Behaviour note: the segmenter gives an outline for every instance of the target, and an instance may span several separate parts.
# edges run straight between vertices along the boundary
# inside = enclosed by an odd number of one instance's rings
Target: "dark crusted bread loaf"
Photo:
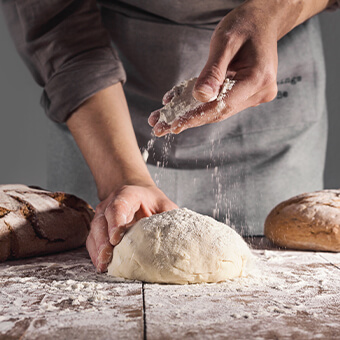
[[[329,251],[340,252],[340,190],[324,190],[322,191],[302,194],[281,203],[272,210],[265,221],[265,235],[274,243],[282,247],[297,249],[323,251]]]
[[[0,185],[0,261],[4,261],[8,259],[15,259],[63,251],[81,246],[85,243],[90,226],[90,222],[94,214],[93,209],[84,201],[72,195],[61,192],[51,192],[40,189],[17,184],[19,185]]]

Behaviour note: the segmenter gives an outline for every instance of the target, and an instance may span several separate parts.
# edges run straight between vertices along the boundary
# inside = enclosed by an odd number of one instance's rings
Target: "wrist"
[[[295,27],[300,20],[300,17],[303,10],[304,0],[272,0],[268,2],[267,0],[249,0],[243,5],[249,6],[250,14],[259,21],[259,26],[263,28],[264,31],[271,32],[276,40],[277,41]]]
[[[129,174],[127,173],[123,173],[118,176],[116,172],[114,172],[106,178],[102,178],[100,181],[96,181],[97,191],[97,195],[100,201],[104,200],[113,192],[115,192],[125,186],[153,187],[157,187],[148,172],[142,174],[137,172]]]
[[[252,11],[260,12],[262,17],[262,24],[275,32],[278,41],[280,39],[297,26],[301,24],[310,18],[331,6],[335,3],[335,0],[273,0],[269,1],[265,0],[248,0],[242,6],[250,6]]]

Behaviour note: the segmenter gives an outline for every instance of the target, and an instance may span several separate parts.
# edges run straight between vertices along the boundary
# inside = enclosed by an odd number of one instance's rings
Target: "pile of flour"
[[[174,95],[170,102],[165,105],[160,111],[160,117],[158,122],[164,122],[170,125],[178,118],[182,116],[188,112],[196,109],[203,104],[199,101],[198,101],[193,97],[192,92],[197,79],[197,77],[184,81],[178,85],[174,86],[170,91],[174,93]],[[235,81],[228,78],[227,77],[221,87],[219,94],[211,99],[210,101],[215,101],[221,102],[225,95],[227,91],[231,90],[235,83]],[[223,106],[218,105],[217,109],[221,109]]]

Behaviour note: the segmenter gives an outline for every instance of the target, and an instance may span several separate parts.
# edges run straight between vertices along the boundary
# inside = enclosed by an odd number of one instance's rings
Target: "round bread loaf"
[[[340,190],[324,190],[315,192],[302,194],[294,197],[277,205],[268,215],[265,222],[265,236],[275,244],[282,247],[295,249],[340,252]]]
[[[91,220],[94,214],[93,209],[84,201],[75,196],[61,192],[51,192],[34,187],[29,187],[25,185],[15,184],[17,185],[0,185],[0,261],[4,261],[8,259],[15,259],[63,251],[76,248],[84,244],[88,234]]]

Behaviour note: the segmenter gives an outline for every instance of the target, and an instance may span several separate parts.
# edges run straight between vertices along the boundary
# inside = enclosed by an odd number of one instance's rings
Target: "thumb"
[[[207,62],[201,73],[197,79],[196,83],[193,90],[193,95],[195,99],[201,102],[208,102],[215,99],[219,92],[220,88],[223,83],[225,79],[228,66],[233,56],[230,48],[228,48],[228,44],[224,43],[215,34],[211,41],[209,55]]]

